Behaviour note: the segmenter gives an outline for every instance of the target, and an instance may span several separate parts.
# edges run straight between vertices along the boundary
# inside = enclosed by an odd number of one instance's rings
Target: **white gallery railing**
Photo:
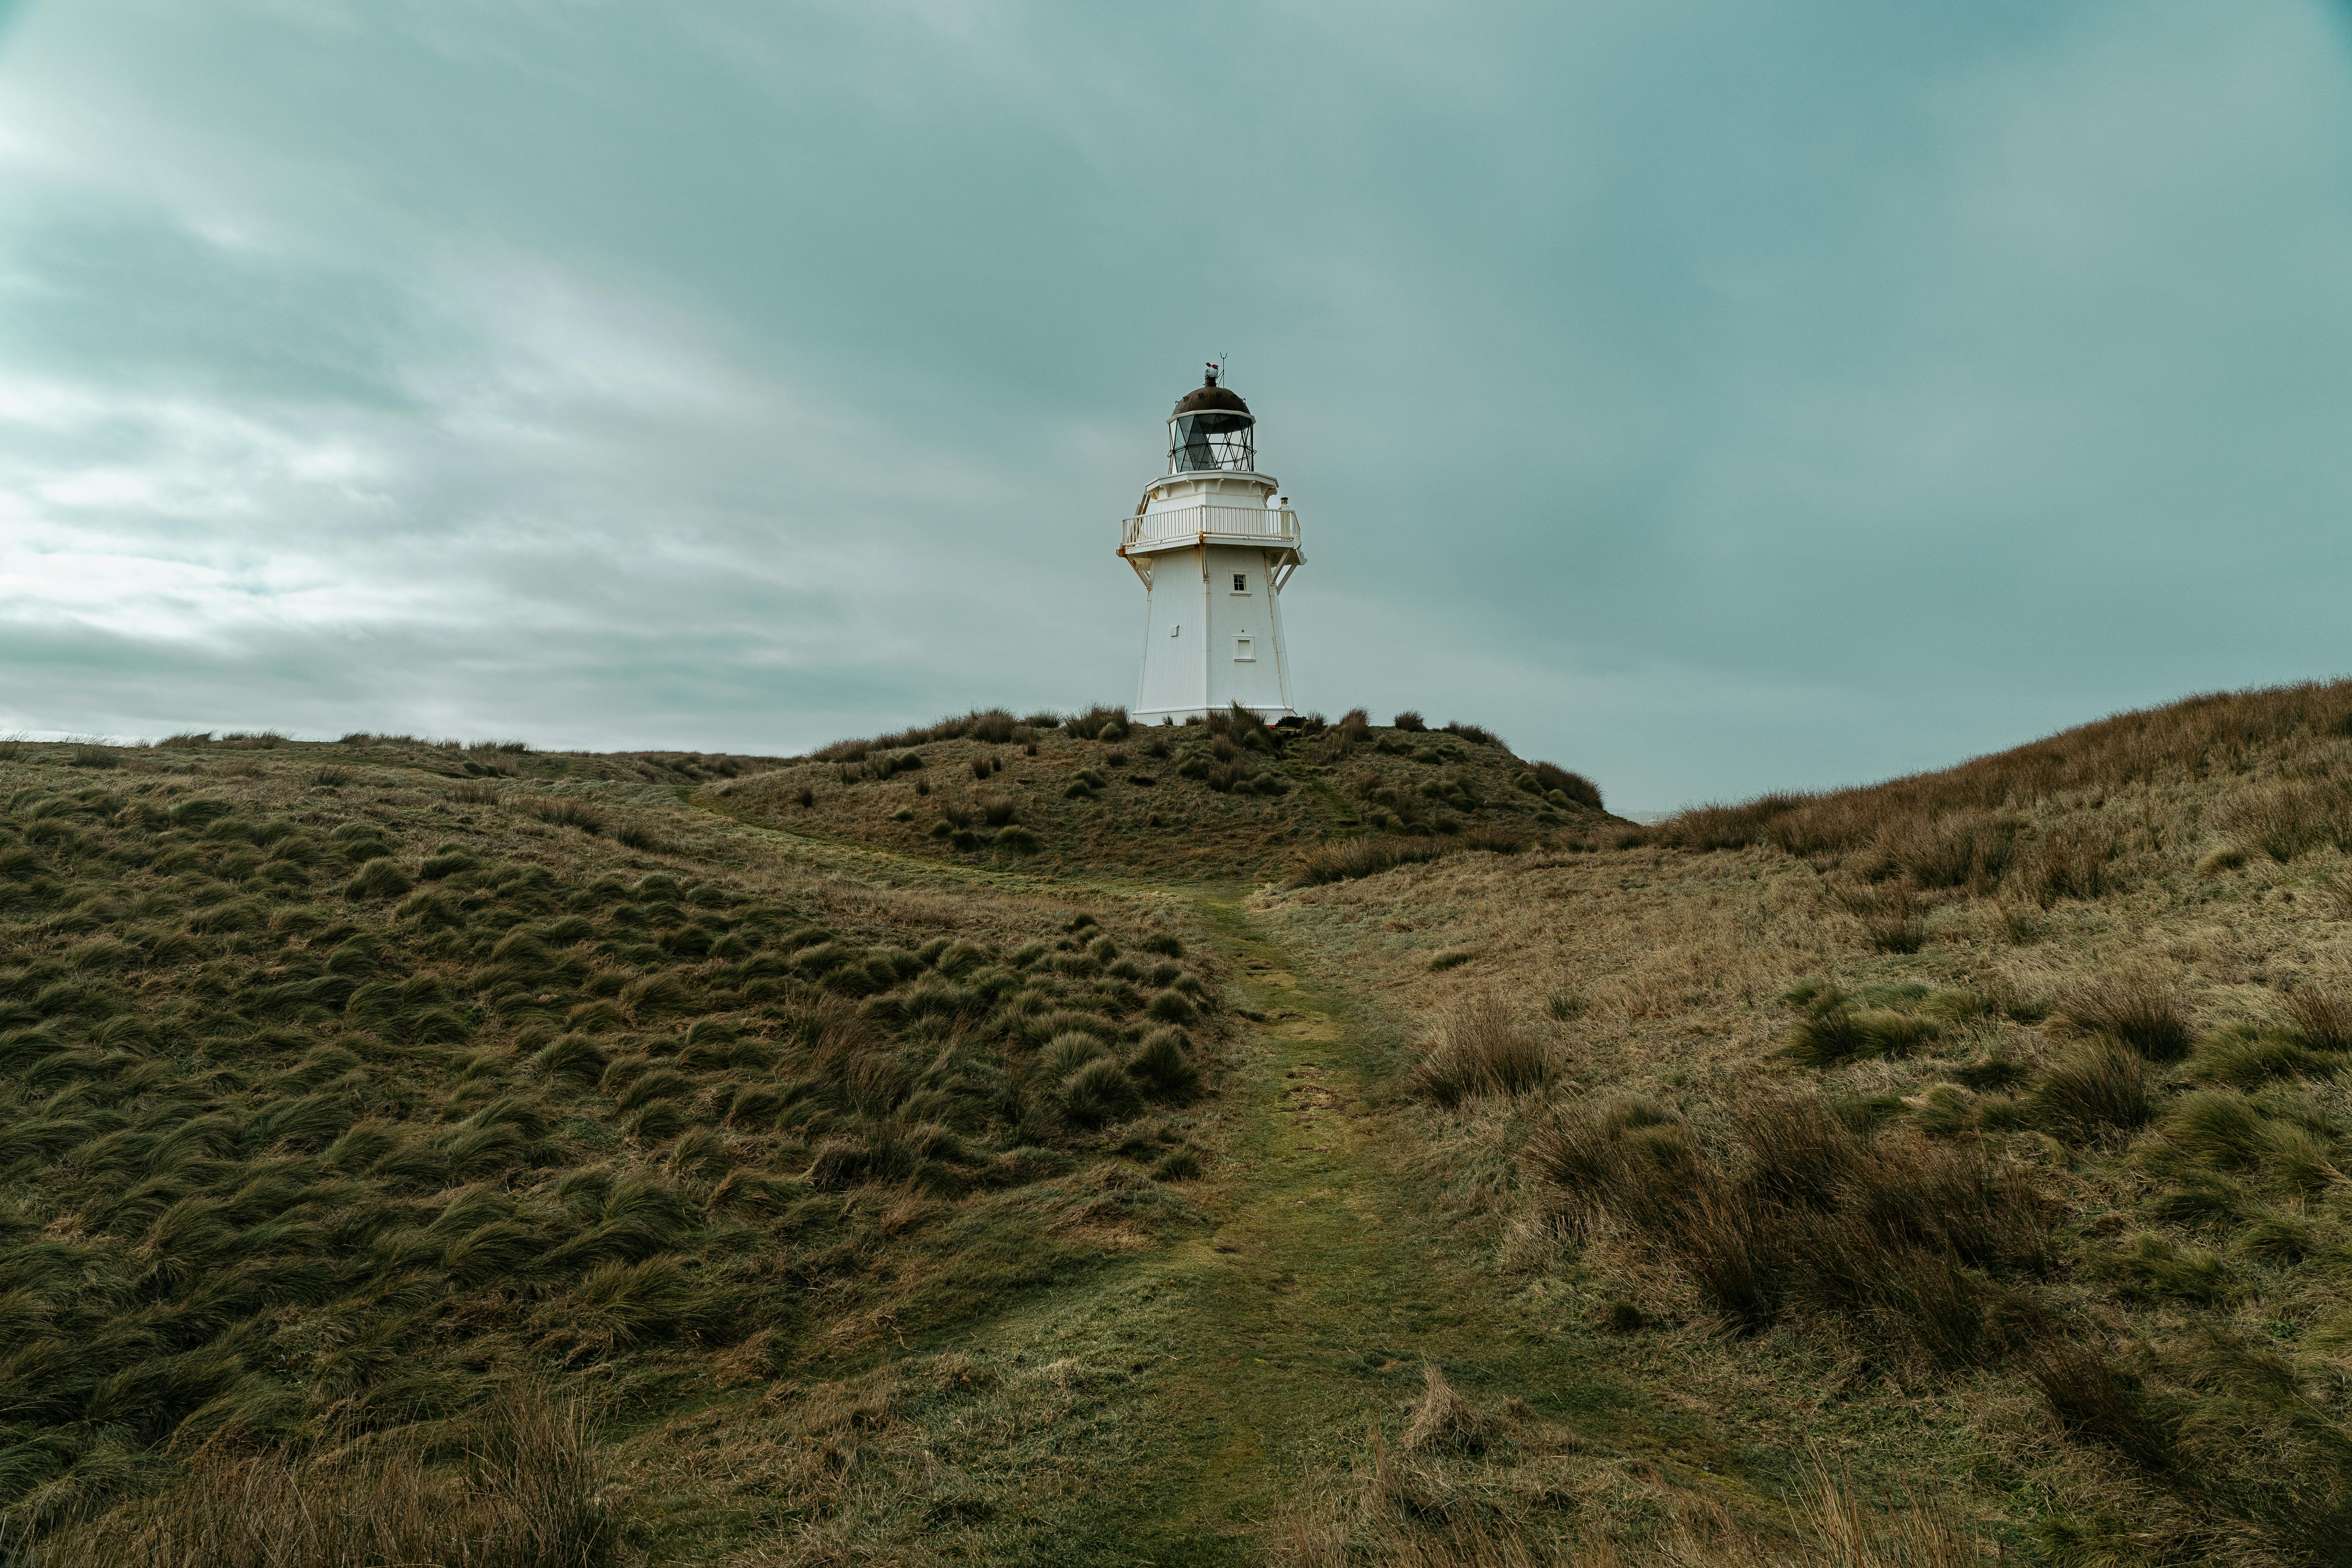
[[[1298,525],[1296,511],[1261,508],[1202,505],[1131,516],[1123,520],[1123,546],[1138,546],[1177,541],[1191,541],[1202,534],[1216,537],[1269,541],[1296,545],[1298,540]]]

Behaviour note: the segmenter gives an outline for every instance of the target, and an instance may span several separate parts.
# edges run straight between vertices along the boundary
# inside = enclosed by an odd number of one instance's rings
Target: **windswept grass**
[[[644,776],[654,764],[488,751],[515,779],[442,771],[477,754],[371,737],[363,749],[199,744],[154,749],[93,775],[58,747],[29,747],[0,777],[0,1526],[54,1564],[84,1562],[590,1563],[617,1552],[625,1489],[604,1488],[611,1436],[565,1402],[588,1387],[622,1391],[642,1416],[727,1376],[766,1378],[875,1338],[956,1320],[982,1288],[1002,1296],[1084,1267],[1089,1231],[1055,1231],[1056,1182],[1097,1166],[1120,1172],[1092,1223],[1141,1234],[1173,1211],[1151,1173],[1186,1146],[1184,1111],[1220,1037],[1219,995],[1181,941],[1116,900],[1088,911],[991,894],[947,899],[742,855]],[[990,1194],[949,1243],[859,1193],[867,1186],[940,1202]],[[1040,1018],[1082,1018],[1102,1060],[1040,1072]],[[591,836],[583,802],[541,784],[602,774]],[[499,1387],[548,1391],[532,1411],[484,1403]]]

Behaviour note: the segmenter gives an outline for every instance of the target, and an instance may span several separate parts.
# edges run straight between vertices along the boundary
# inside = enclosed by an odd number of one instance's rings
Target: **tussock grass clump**
[[[1171,989],[1160,993],[1152,998],[1147,1008],[1148,1016],[1157,1023],[1177,1026],[1188,1026],[1196,1022],[1200,1012],[1193,1001],[1184,993]]]
[[[1399,866],[1433,861],[1449,852],[1450,847],[1433,838],[1396,838],[1381,836],[1349,839],[1309,852],[1296,865],[1286,879],[1286,887],[1307,887],[1376,875]]]
[[[2248,857],[2242,848],[2233,845],[2224,845],[2209,851],[2197,860],[2194,868],[2197,875],[2205,878],[2217,878],[2228,872],[2241,869],[2247,864]]]
[[[2352,794],[2341,781],[2304,779],[2250,788],[2225,801],[2215,815],[2215,825],[2223,832],[2259,850],[2282,866],[2315,848],[2352,849]]]
[[[1182,1030],[1165,1026],[1149,1034],[1127,1064],[1127,1070],[1149,1096],[1156,1100],[1187,1100],[1198,1091],[1200,1077],[1186,1050],[1190,1042]]]
[[[1113,742],[1125,739],[1130,728],[1128,711],[1124,707],[1108,707],[1097,704],[1061,721],[1062,731],[1078,740]]]
[[[608,824],[604,814],[578,800],[567,797],[533,799],[527,807],[531,816],[552,826],[573,827],[593,836],[603,832]]]
[[[1079,1068],[1062,1083],[1063,1113],[1079,1125],[1091,1128],[1134,1116],[1141,1108],[1141,1098],[1134,1081],[1116,1061],[1104,1055]]]
[[[1554,1077],[1559,1064],[1551,1047],[1517,1019],[1507,1005],[1489,993],[1465,999],[1439,1016],[1433,1043],[1405,1076],[1407,1092],[1451,1109],[1472,1097],[1519,1094],[1541,1086]]]
[[[1878,952],[1901,954],[1916,953],[1926,944],[1927,933],[1924,914],[1906,893],[1900,891],[1893,899],[1881,901],[1864,921],[1864,936],[1870,946]]]
[[[2173,1455],[2171,1443],[2146,1408],[2134,1385],[2094,1351],[2081,1345],[2054,1341],[2038,1347],[2024,1361],[2025,1374],[2065,1430],[2078,1440],[2103,1445],[2149,1468],[2160,1470],[2169,1467]]]
[[[2299,1043],[2310,1050],[2340,1053],[2352,1051],[2352,1003],[2337,989],[2307,984],[2289,995],[2284,1008],[2288,1023]]]
[[[1450,721],[1442,727],[1443,732],[1455,736],[1472,744],[1507,750],[1503,740],[1493,731],[1479,725],[1459,721]]]
[[[2295,1037],[2239,1025],[2199,1041],[2186,1070],[2189,1077],[2200,1082],[2228,1084],[2242,1089],[2255,1089],[2273,1079],[2302,1075],[2326,1076],[2343,1070],[2347,1064],[2341,1052],[2310,1049]]]
[[[415,884],[396,862],[390,858],[379,857],[366,861],[344,889],[346,897],[354,900],[384,900],[400,897],[410,891]]]
[[[2152,1062],[2175,1062],[2189,1054],[2193,1037],[2185,1000],[2170,975],[2147,968],[2114,970],[2063,995],[2057,1016],[2078,1029],[2112,1037]]]
[[[2082,1142],[2116,1131],[2131,1131],[2147,1123],[2154,1114],[2155,1098],[2143,1057],[2110,1040],[2094,1040],[2055,1061],[2036,1079],[2027,1097],[2028,1112],[2036,1124],[2066,1141]]]
[[[1266,1548],[1276,1568],[1345,1568],[1363,1563],[1406,1568],[1993,1568],[1996,1547],[1970,1533],[1957,1501],[1913,1494],[1875,1497],[1843,1468],[1832,1468],[1817,1458],[1786,1507],[1776,1504],[1750,1518],[1731,1512],[1718,1494],[1653,1489],[1636,1522],[1587,1513],[1572,1546],[1486,1500],[1528,1487],[1560,1461],[1555,1451],[1522,1469],[1507,1458],[1509,1423],[1491,1420],[1486,1438],[1475,1449],[1403,1442],[1395,1453],[1375,1433],[1368,1460],[1348,1476],[1298,1489],[1267,1523]]]
[[[1823,1068],[1858,1058],[1909,1056],[1941,1038],[1942,1022],[1905,1006],[1855,1006],[1856,998],[1841,988],[1807,982],[1791,990],[1786,999],[1802,1007],[1803,1015],[1780,1047],[1783,1056],[1807,1066]],[[1907,998],[1916,1007],[1920,998]]]

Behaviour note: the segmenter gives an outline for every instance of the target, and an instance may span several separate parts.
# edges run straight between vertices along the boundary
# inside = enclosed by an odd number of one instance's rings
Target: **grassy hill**
[[[1412,713],[1395,727],[1374,728],[1360,710],[1338,723],[1273,729],[1242,710],[1198,724],[1130,727],[1122,710],[1097,709],[1067,720],[992,711],[870,741],[844,742],[803,760],[718,786],[713,802],[749,821],[930,857],[1024,868],[1036,873],[1116,873],[1253,882],[1318,864],[1333,842],[1384,833],[1406,853],[1592,843],[1632,826],[1606,814],[1590,781],[1552,764],[1523,763],[1489,731],[1459,723],[1432,731]]]
[[[740,771],[740,759],[556,757],[363,738],[325,746],[250,737],[140,750],[11,744],[0,773],[0,1500],[10,1541],[44,1540],[43,1562],[598,1562],[648,1531],[724,1539],[749,1516],[649,1526],[671,1503],[624,1506],[640,1467],[591,1449],[577,1404],[593,1405],[603,1441],[811,1362],[843,1365],[1192,1220],[1181,1184],[1200,1170],[1190,1104],[1217,1050],[1219,989],[1165,900],[1091,894],[1080,904],[1013,886],[928,885],[918,868],[767,854],[755,836],[678,803],[696,780]],[[260,1552],[306,1528],[383,1532],[281,1559]],[[544,1551],[515,1538],[536,1497],[561,1500]],[[367,1503],[338,1518],[337,1488]]]
[[[1130,731],[1116,710],[1052,722],[988,712],[801,759],[560,755],[384,739],[186,738],[158,747],[0,746],[0,1552],[33,1544],[44,1563],[1778,1563],[2339,1564],[2352,1542],[2352,683],[2197,699],[1887,785],[1704,808],[1638,829],[1567,771],[1521,761],[1475,727],[1212,724]]]
[[[2200,698],[2112,719],[1947,771],[1871,787],[1685,811],[1617,854],[1497,861],[1477,857],[1267,900],[1267,929],[1421,1026],[1406,1085],[1423,1100],[1429,1165],[1491,1237],[1496,1266],[1664,1375],[1721,1430],[1897,1479],[2028,1560],[2064,1564],[2352,1562],[2352,1196],[2344,1175],[2352,1104],[2352,684]],[[1525,1486],[1508,1463],[1484,1468],[1488,1488]]]

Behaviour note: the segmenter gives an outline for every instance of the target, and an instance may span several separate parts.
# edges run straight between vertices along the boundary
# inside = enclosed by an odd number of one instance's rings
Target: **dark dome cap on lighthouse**
[[[1183,396],[1175,405],[1171,417],[1205,410],[1233,411],[1248,414],[1247,405],[1237,394],[1218,384],[1219,368],[1213,363],[1206,367],[1204,384]]]

